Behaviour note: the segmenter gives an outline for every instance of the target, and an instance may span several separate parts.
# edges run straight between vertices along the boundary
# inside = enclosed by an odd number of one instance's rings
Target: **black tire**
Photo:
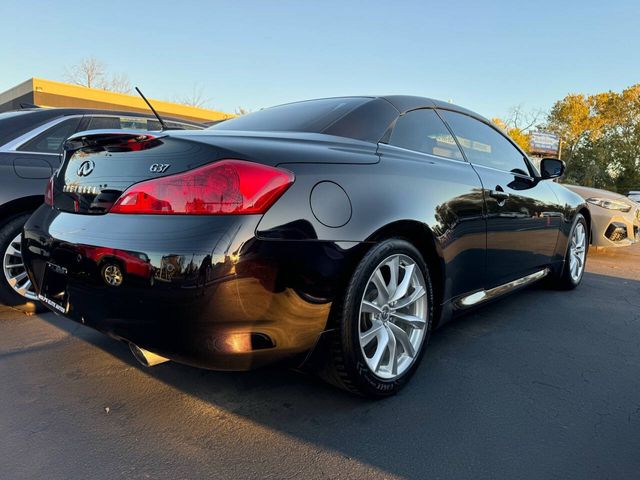
[[[419,251],[410,243],[402,239],[388,239],[374,246],[364,257],[358,265],[350,279],[343,296],[335,301],[332,307],[332,324],[337,327],[329,341],[327,361],[320,374],[323,379],[345,390],[367,397],[386,397],[395,394],[406,385],[418,366],[428,342],[433,320],[433,290],[428,267]],[[359,341],[360,306],[369,280],[375,270],[383,260],[395,254],[400,254],[410,257],[421,270],[425,280],[427,304],[425,333],[421,345],[417,351],[412,364],[398,377],[388,380],[379,377],[367,365]]]
[[[589,227],[583,214],[577,213],[568,238],[567,250],[566,248],[562,271],[556,274],[550,278],[550,285],[554,288],[561,290],[571,290],[576,288],[581,282],[584,275],[589,247],[589,239],[590,235]],[[584,266],[578,278],[573,278],[570,271],[569,264],[569,257],[571,245],[571,240],[577,227],[580,223],[582,225],[587,235],[585,250]]]
[[[36,300],[31,300],[24,297],[17,293],[9,284],[5,276],[4,271],[3,264],[5,253],[13,239],[21,232],[24,225],[30,216],[30,214],[23,214],[10,219],[0,226],[0,303],[12,307],[31,313],[40,312],[45,310],[41,303]]]

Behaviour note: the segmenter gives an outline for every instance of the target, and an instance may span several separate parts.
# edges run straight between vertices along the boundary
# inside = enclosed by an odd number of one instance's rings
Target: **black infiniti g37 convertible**
[[[45,202],[25,225],[22,252],[39,299],[52,310],[128,343],[139,360],[149,366],[169,359],[204,368],[242,371],[280,360],[312,366],[323,378],[350,391],[369,396],[389,396],[404,386],[417,368],[432,330],[457,315],[543,278],[559,289],[574,289],[582,280],[589,241],[589,212],[582,198],[550,180],[563,175],[563,162],[544,158],[538,171],[519,147],[486,119],[466,109],[432,99],[406,96],[329,98],[282,105],[230,120],[203,131],[150,132],[97,130],[75,134],[66,141],[63,163],[48,183]]]

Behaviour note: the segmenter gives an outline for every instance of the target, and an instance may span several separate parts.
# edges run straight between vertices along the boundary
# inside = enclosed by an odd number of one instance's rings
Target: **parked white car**
[[[625,196],[610,191],[580,186],[566,185],[564,186],[583,197],[587,202],[591,217],[591,244],[595,246],[608,247],[624,247],[640,241],[640,204]]]

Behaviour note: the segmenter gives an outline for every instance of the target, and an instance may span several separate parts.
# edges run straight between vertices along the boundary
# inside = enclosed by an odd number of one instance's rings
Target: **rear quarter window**
[[[55,154],[62,152],[64,141],[76,131],[82,117],[74,117],[62,121],[53,126],[27,142],[17,149],[20,151]]]
[[[397,147],[461,161],[463,160],[462,154],[453,137],[440,118],[433,109],[420,109],[410,111],[399,117],[389,139],[389,144]]]
[[[0,114],[0,146],[10,142],[25,134],[39,126],[56,118],[55,112],[43,110],[31,110],[4,112]]]

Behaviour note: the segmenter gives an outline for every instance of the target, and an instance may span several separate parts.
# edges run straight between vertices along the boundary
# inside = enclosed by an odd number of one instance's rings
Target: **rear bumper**
[[[56,275],[64,277],[58,300],[66,317],[176,361],[204,368],[228,370],[243,370],[295,356],[312,349],[318,337],[326,328],[331,303],[366,248],[365,244],[310,241],[259,240],[254,234],[260,216],[219,216],[215,217],[111,215],[92,216],[66,213],[42,206],[25,225],[23,249],[26,266],[39,294],[53,295],[46,287],[52,283],[50,270],[55,267]],[[108,285],[105,274],[106,266],[116,266],[122,273],[122,283],[116,286]]]

